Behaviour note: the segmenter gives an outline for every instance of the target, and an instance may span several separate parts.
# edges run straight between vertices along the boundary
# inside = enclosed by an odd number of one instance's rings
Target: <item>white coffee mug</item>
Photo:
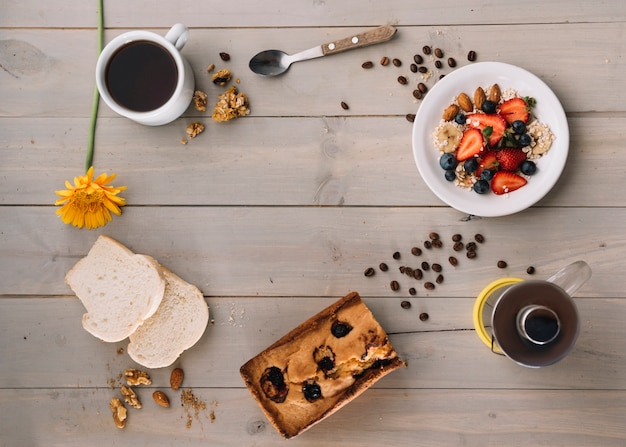
[[[188,28],[180,23],[173,26],[164,37],[148,31],[139,30],[127,32],[118,36],[109,42],[99,56],[96,67],[96,85],[103,100],[113,111],[138,123],[150,126],[156,126],[170,123],[182,115],[189,106],[193,97],[195,82],[192,70],[189,64],[180,52],[187,41],[189,34]]]

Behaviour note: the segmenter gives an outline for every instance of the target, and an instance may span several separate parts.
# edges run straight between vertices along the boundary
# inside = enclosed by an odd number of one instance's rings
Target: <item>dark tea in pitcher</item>
[[[157,109],[166,103],[175,92],[178,81],[178,71],[176,62],[169,52],[161,46],[153,42],[145,40],[131,42],[119,48],[111,58],[106,68],[105,74],[106,86],[114,100],[121,106],[136,112],[145,112]]]

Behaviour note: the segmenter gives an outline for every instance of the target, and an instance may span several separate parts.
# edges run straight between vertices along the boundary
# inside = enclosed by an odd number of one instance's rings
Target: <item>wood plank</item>
[[[401,263],[413,264],[425,260],[446,266],[444,284],[432,292],[420,289],[420,296],[440,296],[461,297],[475,296],[491,280],[504,276],[525,275],[526,268],[531,264],[537,267],[537,277],[548,277],[568,262],[584,258],[594,270],[593,278],[580,290],[580,297],[625,297],[624,289],[615,274],[626,269],[624,255],[626,210],[621,208],[562,208],[552,212],[541,209],[530,209],[519,214],[495,219],[472,219],[448,208],[397,208],[239,207],[129,207],[105,227],[92,232],[80,231],[61,223],[51,207],[20,207],[0,206],[0,253],[0,294],[68,294],[70,289],[63,283],[64,275],[80,257],[85,255],[98,235],[104,233],[127,245],[136,252],[148,254],[202,289],[207,295],[300,296],[340,296],[355,288],[365,296],[398,296],[389,290],[389,281],[397,278],[401,283],[401,295],[406,297],[411,281],[396,270]],[[473,261],[452,251],[450,237],[457,232],[469,239],[480,232],[487,238]],[[423,259],[414,260],[410,253],[411,247],[422,243],[431,231],[438,231],[445,242],[445,248],[426,253]],[[391,272],[370,278],[363,277],[364,268],[384,262],[390,262]],[[447,267],[447,259],[452,253],[459,256],[458,274]],[[498,269],[495,263],[504,258],[510,266],[505,270]],[[398,249],[405,257],[397,262],[390,257]],[[521,242],[511,247],[512,238]]]
[[[581,321],[581,332],[574,350],[561,362],[539,370],[524,368],[501,356],[492,353],[475,334],[472,321],[473,298],[411,298],[411,310],[401,309],[400,298],[369,298],[363,299],[390,335],[391,342],[409,366],[386,377],[375,388],[408,389],[548,389],[582,390],[601,389],[626,390],[626,357],[622,351],[625,332],[623,322],[626,317],[626,299],[576,298]],[[82,329],[81,320],[84,309],[77,298],[34,298],[0,298],[0,356],[4,361],[0,373],[0,388],[96,388],[119,387],[124,368],[138,367],[125,352],[128,340],[117,343],[103,343]],[[200,342],[175,363],[186,371],[185,386],[196,388],[231,388],[244,387],[238,373],[240,366],[304,320],[334,302],[337,298],[303,297],[269,299],[260,297],[209,297],[208,302],[212,320]],[[172,367],[150,371],[155,387],[168,385]],[[418,314],[427,312],[430,318],[425,322],[419,321]],[[46,317],[32,321],[37,315]]]
[[[465,56],[471,48],[479,53],[479,61],[493,60],[520,65],[545,80],[561,100],[568,113],[590,111],[624,111],[623,101],[615,92],[623,83],[624,61],[618,48],[605,43],[619,41],[624,32],[624,23],[598,25],[585,23],[563,25],[477,26],[432,28],[423,26],[405,28],[389,43],[299,64],[291,69],[288,75],[280,78],[263,78],[252,73],[247,66],[249,59],[260,50],[280,46],[289,53],[312,47],[324,41],[349,35],[354,31],[350,28],[280,29],[247,29],[243,40],[239,29],[194,29],[183,52],[194,68],[198,87],[214,98],[221,92],[211,81],[205,69],[210,62],[222,67],[218,52],[227,51],[233,58],[227,65],[241,81],[240,89],[250,96],[252,116],[286,116],[389,115],[401,117],[416,110],[418,106],[410,92],[423,76],[409,72],[409,61],[426,43],[442,47],[462,65],[467,64]],[[89,116],[94,83],[93,76],[96,59],[96,36],[93,30],[0,30],[0,39],[3,43],[0,61],[4,69],[0,73],[0,116],[84,116]],[[384,55],[400,58],[405,62],[401,68],[376,66],[373,70],[362,70],[361,63],[368,59],[377,61]],[[402,87],[396,80],[399,74],[407,75],[411,83]],[[107,41],[126,30],[111,30],[105,35]],[[430,88],[438,79],[439,71],[425,81]],[[113,112],[103,104],[101,114],[112,117]],[[344,100],[351,106],[348,112],[339,106]],[[554,63],[554,53],[559,53],[559,64]],[[20,90],[20,95],[9,94]],[[482,42],[491,42],[486,48]]]
[[[181,20],[194,27],[278,27],[287,25],[294,26],[344,26],[348,23],[355,26],[373,26],[385,23],[402,25],[497,24],[541,23],[619,22],[625,13],[624,4],[619,0],[610,0],[599,3],[529,0],[524,3],[523,11],[510,9],[512,5],[481,1],[466,5],[450,0],[435,2],[407,2],[400,0],[390,0],[383,4],[375,1],[361,2],[313,2],[301,0],[291,1],[287,9],[282,2],[258,2],[250,0],[240,0],[236,2],[208,1],[200,2],[185,8],[180,2],[160,3],[141,1],[129,2],[107,0],[105,4],[105,23],[107,27],[120,28],[135,27],[170,27],[173,20]],[[73,0],[53,8],[44,7],[37,0],[5,2],[0,20],[0,27],[94,27],[96,22],[96,3]]]
[[[561,445],[584,447],[595,445],[610,447],[623,446],[626,436],[626,429],[623,423],[626,395],[625,391],[582,391],[434,390],[390,390],[372,389],[329,418],[298,437],[289,441],[289,445],[308,447],[324,445],[349,446],[378,446],[382,445],[413,446],[463,445],[470,447],[496,446]],[[140,410],[129,409],[128,425],[122,430],[114,428],[107,402],[116,393],[105,389],[52,389],[8,390],[0,390],[0,408],[4,416],[0,421],[0,442],[6,445],[39,445],[73,447],[88,445],[130,444],[212,446],[246,445],[275,446],[284,442],[269,424],[251,397],[242,389],[193,389],[193,393],[206,404],[206,410],[200,410],[197,415],[186,407],[175,406],[166,410],[149,402]],[[187,420],[191,418],[191,426],[187,429]]]
[[[126,197],[130,205],[224,205],[419,206],[444,206],[421,179],[413,160],[411,141],[412,126],[402,117],[386,117],[264,118],[250,117],[227,126],[205,120],[208,130],[184,147],[179,141],[189,120],[185,119],[159,128],[138,127],[121,118],[101,118],[98,125],[95,165],[98,172],[115,172],[118,176],[114,184],[128,186]],[[55,199],[54,190],[64,189],[64,182],[82,173],[88,129],[88,118],[0,118],[0,130],[3,136],[0,195],[1,205],[51,205]],[[569,117],[571,143],[567,166],[557,185],[537,206],[624,207],[626,203],[625,195],[606,193],[621,188],[626,154],[622,150],[626,117],[585,114]],[[182,195],[177,187],[182,185],[190,185]]]

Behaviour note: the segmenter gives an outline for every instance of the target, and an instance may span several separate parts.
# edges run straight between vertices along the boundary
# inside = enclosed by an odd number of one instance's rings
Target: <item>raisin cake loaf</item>
[[[290,438],[296,436],[336,411],[362,393],[382,377],[394,370],[406,365],[399,357],[389,341],[386,333],[356,292],[352,292],[298,326],[241,367],[241,375],[249,390],[271,423],[283,437]]]

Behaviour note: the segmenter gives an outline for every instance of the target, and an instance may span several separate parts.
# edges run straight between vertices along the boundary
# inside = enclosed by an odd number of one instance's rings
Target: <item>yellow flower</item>
[[[100,227],[112,220],[111,212],[117,215],[121,214],[120,207],[126,204],[125,199],[117,196],[121,191],[126,190],[126,186],[118,187],[106,185],[116,178],[116,173],[107,176],[105,172],[93,180],[93,165],[85,176],[75,177],[73,186],[69,181],[64,182],[67,189],[55,191],[61,198],[55,201],[55,205],[64,205],[55,212],[62,217],[63,222],[81,228],[85,226],[89,229]]]

